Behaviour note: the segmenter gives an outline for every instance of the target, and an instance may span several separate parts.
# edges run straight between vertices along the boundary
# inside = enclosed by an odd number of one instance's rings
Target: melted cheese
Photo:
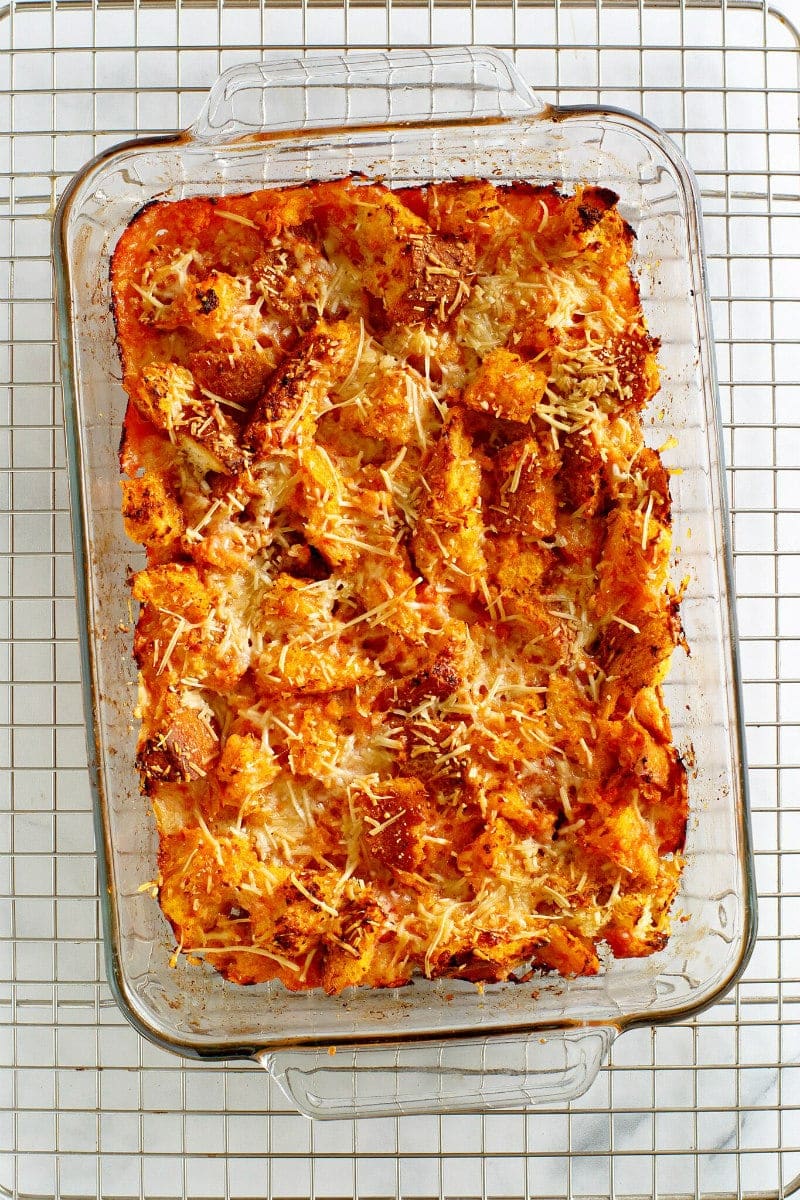
[[[397,985],[418,972],[490,981],[536,966],[572,974],[599,970],[598,946],[620,955],[651,953],[663,943],[679,874],[686,777],[672,744],[658,684],[678,635],[667,573],[666,475],[644,446],[634,396],[651,392],[656,369],[628,266],[625,228],[608,201],[466,183],[418,189],[408,205],[383,187],[344,181],[301,189],[153,206],[126,231],[115,259],[114,285],[126,386],[139,403],[126,451],[126,469],[153,473],[175,518],[166,537],[153,513],[136,513],[129,528],[152,532],[148,569],[138,577],[139,763],[157,813],[162,845],[157,891],[183,954],[204,957],[242,984],[278,977],[290,988]],[[516,366],[513,396],[483,359]],[[193,378],[197,356],[218,375]],[[409,318],[402,288],[419,298]]]

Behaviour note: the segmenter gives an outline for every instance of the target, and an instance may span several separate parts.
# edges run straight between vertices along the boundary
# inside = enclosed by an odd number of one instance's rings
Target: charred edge
[[[219,304],[219,299],[216,292],[212,287],[204,291],[202,290],[196,290],[196,298],[200,306],[201,311],[204,315],[208,315],[218,308]]]

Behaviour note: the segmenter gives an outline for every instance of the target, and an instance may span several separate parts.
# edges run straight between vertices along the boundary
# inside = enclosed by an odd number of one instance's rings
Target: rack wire
[[[800,1190],[800,548],[800,135],[800,3],[788,0],[785,11],[760,0],[344,0],[14,0],[0,11],[0,148],[0,290],[0,494],[0,1137],[0,1197],[223,1197],[482,1198],[787,1197]],[[50,224],[59,192],[87,158],[122,138],[187,124],[219,69],[276,50],[473,43],[506,47],[545,100],[617,104],[640,112],[670,130],[696,169],[702,192],[728,461],[760,906],[760,937],[747,975],[728,999],[688,1024],[625,1034],[591,1091],[568,1109],[499,1115],[419,1117],[312,1125],[289,1110],[262,1071],[238,1065],[222,1070],[180,1061],[142,1041],[120,1018],[104,981],[84,740],[49,257]]]

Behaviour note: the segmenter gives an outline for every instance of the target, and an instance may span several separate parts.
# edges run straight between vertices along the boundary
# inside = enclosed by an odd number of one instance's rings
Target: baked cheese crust
[[[131,587],[139,608],[134,647],[140,674],[138,764],[161,838],[156,892],[182,953],[203,958],[240,985],[278,979],[289,989],[399,986],[418,973],[483,981],[527,978],[537,968],[577,976],[597,973],[603,954],[646,957],[664,946],[679,878],[687,812],[687,774],[674,746],[661,686],[681,633],[677,595],[669,580],[670,504],[668,472],[644,439],[639,415],[658,390],[657,342],[647,331],[630,262],[633,237],[610,190],[587,186],[563,196],[553,187],[466,180],[399,190],[353,178],[299,187],[150,204],[130,223],[112,258],[113,303],[128,406],[120,453],[125,530],[148,554]]]

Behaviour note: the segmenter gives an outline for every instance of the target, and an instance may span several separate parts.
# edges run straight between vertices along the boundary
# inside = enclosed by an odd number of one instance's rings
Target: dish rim
[[[725,532],[718,561],[729,637],[722,648],[730,677],[731,727],[729,734],[736,753],[730,761],[737,794],[732,799],[744,890],[739,951],[727,974],[706,993],[671,1011],[643,1010],[623,1014],[618,1019],[537,1021],[534,1012],[528,1024],[460,1027],[448,1037],[441,1030],[404,1033],[397,1028],[365,1036],[346,1031],[305,1037],[268,1035],[232,1045],[187,1041],[149,1025],[126,978],[122,958],[118,908],[112,890],[112,839],[101,767],[96,659],[98,648],[92,635],[93,583],[89,562],[89,535],[84,446],[85,431],[80,418],[80,374],[77,361],[68,232],[73,212],[83,190],[111,164],[132,155],[196,142],[192,129],[121,141],[97,154],[72,178],[61,196],[54,219],[53,238],[58,334],[69,481],[72,537],[75,561],[82,688],[104,934],[103,939],[109,985],[122,1012],[138,1032],[161,1047],[187,1056],[212,1060],[246,1058],[262,1052],[301,1047],[398,1045],[410,1043],[483,1040],[555,1029],[612,1025],[618,1033],[635,1027],[667,1024],[693,1017],[720,1000],[741,977],[755,946],[757,927],[756,891],[732,557],[729,530],[730,518],[721,434],[721,413],[715,363],[709,344],[700,347],[710,400],[715,408],[714,431],[706,431],[709,447],[716,452],[716,470],[711,471],[720,502],[719,521]],[[257,140],[311,143],[368,129],[384,136],[418,127],[428,130],[451,127],[454,123],[475,126],[529,125],[544,117],[560,124],[577,117],[622,124],[652,141],[667,158],[681,187],[689,219],[686,231],[692,253],[691,273],[701,266],[694,308],[711,338],[711,320],[706,278],[699,190],[691,169],[677,146],[652,121],[617,106],[584,104],[565,106],[547,105],[533,113],[442,121],[432,118],[262,131]],[[220,140],[227,154],[252,149],[253,137]],[[313,69],[324,64],[324,58],[311,55],[307,60]],[[299,55],[269,63],[298,62]],[[383,52],[376,60],[385,63],[392,53]]]

